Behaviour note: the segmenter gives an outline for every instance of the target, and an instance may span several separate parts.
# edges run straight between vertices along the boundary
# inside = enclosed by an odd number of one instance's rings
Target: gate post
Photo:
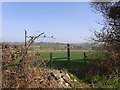
[[[70,44],[67,44],[67,58],[68,56],[67,60],[70,61]]]
[[[86,54],[84,51],[84,61],[86,64],[86,58],[87,60]]]
[[[51,61],[53,57],[53,53],[51,51],[50,53],[50,61]]]
[[[52,63],[53,53],[51,51],[50,53],[50,69],[52,65]]]

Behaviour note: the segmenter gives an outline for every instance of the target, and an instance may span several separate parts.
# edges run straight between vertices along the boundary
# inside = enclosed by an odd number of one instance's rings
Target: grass
[[[96,74],[98,70],[99,72],[101,69],[104,74],[107,71],[104,68],[98,67],[95,63],[87,61],[86,63],[84,60],[84,52],[86,52],[86,54],[91,60],[94,59],[99,58],[97,57],[104,55],[102,54],[98,54],[96,57],[96,52],[92,52],[79,50],[71,50],[71,57],[69,63],[66,59],[56,60],[52,60],[52,63],[48,62],[47,64],[47,68],[54,69],[63,69],[63,70],[65,69],[68,73],[74,75],[72,76],[71,76],[73,80],[76,79],[78,79],[76,80],[80,82],[74,82],[74,81],[72,82],[74,87],[77,88],[82,87],[78,84],[83,83],[84,83],[84,85],[91,87],[108,88],[114,88],[118,87],[119,89],[120,85],[118,82],[118,78],[120,77],[114,78],[106,78],[106,77],[99,74],[99,75]],[[59,50],[55,51],[45,50],[47,51],[43,50],[45,51],[41,51],[41,53],[45,61],[49,61],[50,59],[50,52],[53,52],[53,57],[66,57],[67,55],[67,51],[65,50]],[[31,63],[36,62],[35,65],[36,66],[37,66],[36,63],[38,64],[40,61],[41,60],[42,60],[40,56],[34,56],[36,57],[34,58],[30,58],[33,57],[34,55],[30,57],[28,59],[32,60],[31,61]],[[22,58],[20,55],[17,59],[16,57],[16,61],[12,63],[11,61],[11,65],[18,64],[20,59],[22,59]],[[35,54],[32,52],[37,52],[32,50],[33,51],[29,51],[29,54],[33,55],[32,54],[32,53]],[[11,68],[9,70],[13,71],[13,68],[9,67],[7,68]],[[9,55],[8,61],[10,57],[10,60],[12,60],[12,59]],[[10,52],[12,52],[11,50]],[[50,66],[51,64],[51,68]]]
[[[82,83],[88,87],[88,86],[92,88],[94,87],[105,88],[112,88],[119,87],[118,82],[114,79],[108,79],[110,80],[105,79],[105,77],[100,75],[96,76],[98,70],[99,72],[100,70],[104,73],[107,71],[103,68],[99,67],[93,63],[87,62],[85,64],[84,60],[84,51],[89,56],[89,55],[91,56],[95,54],[95,52],[91,52],[87,51],[75,50],[71,50],[71,55],[70,62],[69,62],[65,59],[56,60],[52,60],[52,63],[49,63],[47,64],[48,68],[55,69],[64,69],[68,71],[69,73],[73,75],[73,78],[78,78],[76,79],[80,82],[79,83],[77,82],[73,82],[73,86],[76,88],[78,88],[81,86],[79,85],[82,81]],[[45,51],[41,52],[41,53],[46,61],[49,60],[50,60],[50,52],[54,53],[53,54],[53,57],[66,57],[67,55],[66,51],[64,50],[62,51]],[[90,57],[90,58],[94,59],[97,57],[92,56],[94,57]],[[94,83],[96,85],[91,85]],[[51,67],[48,66],[52,65],[51,66]]]
[[[67,70],[67,71],[74,76],[71,78],[76,79],[77,79],[78,82],[74,82],[74,81],[72,82],[74,87],[76,88],[80,88],[81,87],[80,83],[84,85],[82,85],[83,88],[85,84],[85,87],[94,88],[116,88],[120,87],[120,84],[116,81],[118,80],[113,78],[109,79],[105,78],[106,77],[102,75],[98,75],[96,74],[99,69],[102,69],[105,73],[104,69],[101,68],[96,65],[87,62],[86,64],[83,60],[84,59],[75,59],[77,60],[72,60],[69,62],[68,62],[65,60],[60,60],[52,61],[52,65],[51,65],[52,67],[50,68],[55,69],[61,69],[59,70],[63,69]],[[92,68],[93,72],[90,71]]]
[[[104,73],[107,71],[103,68],[99,67],[93,63],[88,61],[85,64],[84,57],[84,52],[86,52],[86,54],[90,59],[91,57],[91,60],[96,58],[96,55],[93,55],[97,52],[93,52],[78,50],[71,50],[71,55],[70,62],[67,61],[67,59],[53,60],[52,59],[52,63],[48,62],[47,64],[47,68],[52,69],[61,69],[59,70],[64,69],[68,72],[67,73],[74,75],[72,76],[71,76],[73,80],[75,79],[79,82],[72,81],[72,84],[74,88],[87,87],[91,88],[95,87],[104,88],[114,88],[118,87],[119,89],[120,85],[120,83],[119,85],[117,79],[111,78],[113,79],[106,79],[105,76],[97,75],[96,76],[97,71],[101,70]],[[50,50],[52,51],[46,50],[47,51],[43,50],[45,51],[39,51],[43,57],[45,61],[49,61],[50,59],[50,52],[54,53],[53,54],[53,57],[66,57],[67,55],[67,51],[65,50],[58,50],[54,51]],[[39,57],[35,59],[34,62],[39,63]],[[29,55],[30,53],[32,56],[33,51],[29,51]],[[18,63],[18,61],[20,58],[17,61],[16,59],[16,63]],[[101,53],[100,57],[102,55]],[[34,52],[36,52],[35,50]],[[51,68],[50,66],[51,64]],[[93,84],[94,82],[94,86]],[[94,71],[91,71],[92,70]]]
[[[73,74],[74,78],[75,78],[77,77],[80,82],[81,80],[86,78],[87,76],[86,77],[86,72],[88,72],[90,66],[92,66],[91,64],[87,63],[85,63],[83,59],[84,57],[84,51],[76,50],[71,50],[71,55],[70,62],[69,62],[65,59],[56,60],[52,60],[52,63],[48,63],[47,65],[49,69],[50,68],[49,66],[51,65],[51,69],[66,69],[69,73]],[[67,55],[66,51],[65,50],[63,51],[52,51],[53,55],[53,57],[66,57]],[[45,52],[46,51],[40,53],[43,55],[43,56],[45,60],[50,60],[50,52],[47,51]],[[75,86],[75,87],[79,87],[78,83],[79,84],[80,83],[73,82]],[[86,52],[88,52],[87,50]]]
[[[65,50],[59,51],[61,50],[56,50],[58,51],[41,51],[41,53],[45,60],[50,60],[50,52],[54,53],[53,54],[53,57],[67,57],[67,51]],[[70,57],[71,55],[71,60],[82,59],[84,58],[83,53],[85,51],[79,50],[71,50],[71,54]],[[86,50],[86,52],[87,52],[87,51]],[[65,58],[65,60],[66,60],[66,59]]]

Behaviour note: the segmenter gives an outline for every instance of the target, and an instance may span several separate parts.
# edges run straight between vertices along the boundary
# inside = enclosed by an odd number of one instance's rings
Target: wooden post
[[[27,55],[27,47],[26,49],[27,43],[27,31],[25,29],[25,55]]]
[[[67,60],[70,61],[70,44],[67,44],[67,58],[68,56]]]
[[[86,64],[86,53],[84,51],[84,61]]]
[[[50,54],[50,69],[52,65],[52,61],[51,63],[53,57],[53,53],[51,51]]]
[[[27,45],[27,31],[25,29],[25,49]]]
[[[53,53],[51,51],[50,53],[50,61],[51,61],[53,57]]]

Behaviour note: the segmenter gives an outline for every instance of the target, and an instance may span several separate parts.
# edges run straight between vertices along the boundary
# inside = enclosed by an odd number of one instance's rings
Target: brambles
[[[40,34],[29,40],[28,39],[29,43],[27,47],[27,45],[25,46],[12,45],[8,43],[2,43],[2,71],[3,72],[2,75],[3,75],[2,86],[4,88],[27,88],[31,87],[31,82],[35,82],[34,77],[36,77],[37,74],[34,72],[37,72],[37,70],[34,70],[36,67],[33,68],[32,64],[36,58],[37,57],[41,55],[39,54],[34,54],[32,55],[27,53],[30,47],[34,42],[35,38],[36,39],[43,34],[45,33],[42,33]],[[43,64],[45,67],[45,64],[42,59],[42,58],[39,57],[39,67],[41,67]],[[41,74],[43,73],[44,74],[48,72],[43,69],[41,73],[38,74]],[[41,68],[39,68],[38,71],[41,70]],[[36,86],[34,85],[36,84],[32,85],[32,87]]]
[[[50,88],[55,87],[57,86],[53,85],[56,81],[54,79],[50,81],[47,80],[47,78],[50,74],[50,72],[46,69],[42,67],[44,66],[45,68],[45,64],[40,55],[40,53],[28,54],[26,56],[22,56],[24,55],[24,51],[23,47],[19,46],[17,46],[17,48],[12,45],[8,44],[3,44],[3,48],[2,49],[3,51],[2,60],[3,58],[2,63],[3,64],[2,71],[3,72],[2,75],[3,75],[2,80],[2,87],[5,88],[38,88],[42,87],[46,88],[48,87]],[[39,59],[39,63],[38,61],[35,65],[32,64],[36,63],[33,61],[37,59]]]
[[[22,56],[17,53],[16,55],[15,52],[19,49],[20,50],[24,50],[19,48],[21,48],[22,47],[19,47],[18,45],[18,49],[13,49],[15,48],[12,45],[8,44],[7,45],[11,46],[6,48],[3,47],[3,52],[4,50],[3,54],[3,56],[4,54],[2,63],[5,63],[3,64],[2,73],[3,71],[2,76],[2,88],[60,88],[69,87],[70,89],[70,86],[63,83],[63,84],[58,83],[59,80],[55,80],[55,78],[51,75],[52,71],[47,69],[46,70],[46,65],[42,58],[40,53],[37,52],[33,53],[29,53],[26,55],[22,57]],[[14,56],[14,61],[13,58],[13,55],[16,56],[17,58],[16,60]],[[13,51],[10,50],[15,50]],[[60,82],[62,82],[61,80]],[[10,52],[7,52],[8,51]],[[13,53],[14,51],[14,54]]]
[[[59,85],[57,81],[52,77],[49,70],[45,68],[46,66],[46,65],[43,58],[39,52],[34,52],[30,53],[27,51],[31,48],[30,47],[34,42],[37,38],[44,34],[45,33],[42,33],[36,36],[31,36],[29,40],[25,42],[25,46],[18,45],[14,45],[7,43],[2,43],[2,75],[2,88],[61,88],[65,86],[63,85]]]
[[[108,75],[113,75],[114,78],[115,74],[117,76],[119,76],[120,68],[120,1],[116,2],[95,2],[91,3],[91,5],[95,10],[96,11],[100,12],[102,15],[104,19],[104,21],[102,23],[104,24],[103,28],[101,28],[100,32],[96,31],[94,32],[95,36],[95,38],[93,40],[103,44],[103,50],[104,48],[103,52],[107,53],[107,55],[102,57],[98,59],[98,63],[97,64],[101,66],[106,68],[108,71]]]

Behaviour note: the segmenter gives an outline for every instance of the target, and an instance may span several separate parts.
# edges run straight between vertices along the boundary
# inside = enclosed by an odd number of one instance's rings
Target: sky
[[[99,13],[97,13],[93,12],[89,2],[3,2],[2,5],[2,41],[15,42],[23,42],[24,40],[24,30],[27,30],[29,36],[30,35],[37,35],[42,32],[46,32],[44,33],[48,36],[54,36],[55,38],[56,39],[46,38],[42,38],[42,37],[37,40],[39,42],[51,42],[70,43],[81,43],[86,42],[86,39],[94,35],[93,34],[90,30],[95,30],[93,29],[99,30],[100,28],[100,24],[99,26],[96,22],[100,21],[102,17]]]
[[[0,1],[0,43],[2,40],[2,3]]]

